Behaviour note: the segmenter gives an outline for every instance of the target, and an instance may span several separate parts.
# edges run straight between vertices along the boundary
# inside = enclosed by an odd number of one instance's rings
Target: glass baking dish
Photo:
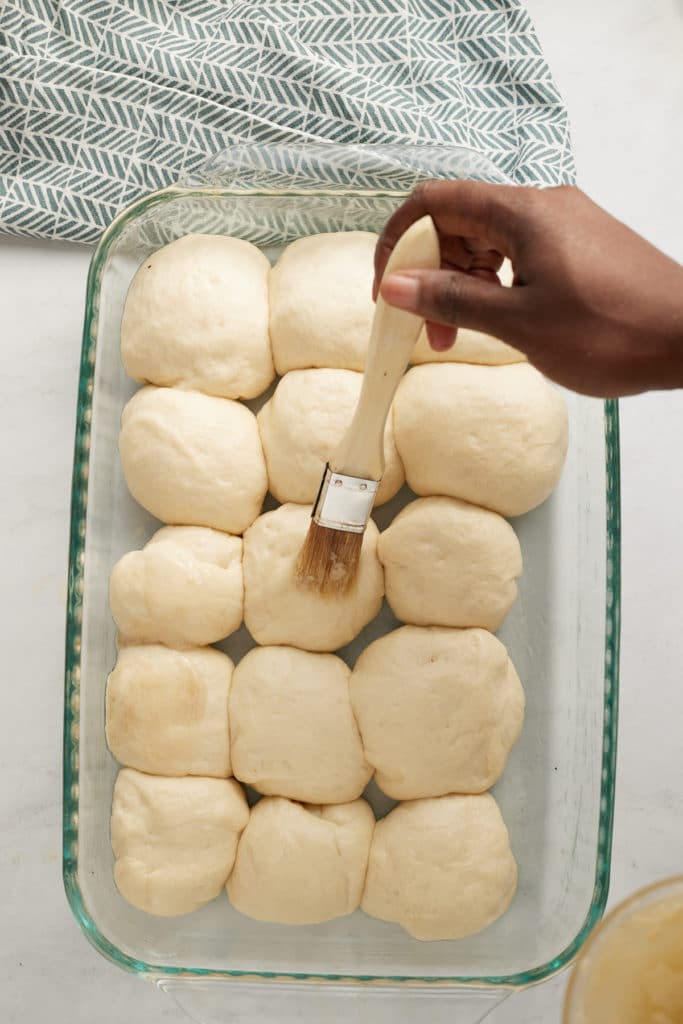
[[[120,469],[116,444],[122,407],[134,390],[119,361],[119,328],[126,290],[139,263],[158,247],[190,231],[233,234],[257,243],[274,260],[283,245],[302,235],[333,230],[378,230],[416,181],[430,177],[473,177],[502,182],[502,176],[478,154],[460,149],[319,145],[295,147],[238,147],[215,158],[199,178],[141,199],[118,217],[105,232],[93,256],[88,282],[78,403],[72,499],[65,685],[63,863],[66,892],[74,914],[88,939],[105,957],[169,990],[199,1020],[289,1019],[343,1020],[366,1011],[380,1021],[412,1020],[423,1011],[434,1021],[450,1019],[457,1000],[458,1020],[479,1020],[513,989],[541,981],[571,962],[602,913],[607,896],[612,828],[617,718],[619,619],[619,454],[617,405],[567,394],[570,413],[570,446],[562,481],[549,502],[514,522],[524,553],[524,570],[518,601],[499,634],[508,647],[528,694],[525,728],[502,780],[495,788],[519,865],[519,889],[510,911],[485,932],[454,942],[419,943],[398,928],[357,913],[319,926],[298,928],[260,924],[239,915],[221,898],[185,919],[155,919],[128,906],[114,888],[108,818],[116,766],[104,743],[104,693],[106,677],[115,659],[115,632],[108,606],[108,578],[112,565],[127,550],[143,546],[158,524],[129,497]],[[237,659],[251,642],[242,630],[222,646]],[[393,620],[385,613],[371,635],[390,629]],[[379,813],[387,806],[375,792],[371,796]]]

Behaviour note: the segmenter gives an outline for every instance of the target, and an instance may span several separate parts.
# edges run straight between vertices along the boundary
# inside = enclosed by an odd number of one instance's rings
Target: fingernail
[[[443,352],[449,350],[453,346],[456,336],[456,330],[448,326],[431,322],[427,323],[427,333],[430,346],[435,352]]]
[[[419,296],[419,285],[415,279],[398,273],[392,273],[382,282],[381,293],[386,302],[401,309],[411,311],[416,308]]]
[[[444,338],[437,338],[433,339],[430,339],[430,346],[434,351],[441,352],[447,351],[453,347],[454,342],[452,339]]]

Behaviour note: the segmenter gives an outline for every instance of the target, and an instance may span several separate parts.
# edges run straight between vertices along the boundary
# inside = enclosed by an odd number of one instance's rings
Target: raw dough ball
[[[336,369],[309,369],[289,372],[281,379],[273,396],[260,411],[257,417],[267,465],[270,491],[281,502],[313,503],[316,499],[325,464],[333,453],[350,423],[360,395],[362,375],[353,371]],[[405,482],[404,471],[394,442],[392,421],[390,416],[385,431],[385,470],[375,504],[379,505],[393,497]]]
[[[252,808],[249,822],[239,843],[235,865],[227,884],[228,897],[238,911],[257,920],[289,924],[314,924],[352,913],[359,905],[365,877],[374,823],[373,811],[364,800],[320,807],[296,803],[280,797],[265,797]]]
[[[243,615],[242,538],[203,527],[168,526],[158,530],[142,550],[127,553],[114,566],[110,580],[110,603],[113,617],[121,634],[122,641],[128,643],[163,643],[169,646],[198,646],[210,644],[228,636],[240,627]]]
[[[503,772],[510,751],[519,736],[523,723],[525,698],[521,683],[502,643],[483,629],[452,629],[405,626],[370,643],[357,660],[351,679],[351,702],[359,726],[367,760],[376,770],[376,782],[387,795],[396,799],[412,799],[452,793],[480,793],[492,787]]]
[[[287,647],[262,647],[251,650],[242,660],[235,671],[230,700],[230,729],[233,770],[237,778],[265,794],[275,794],[310,803],[343,803],[359,797],[372,774],[364,756],[359,733],[351,708],[349,692],[350,670],[341,659],[331,654],[316,654]]]
[[[394,404],[394,426],[397,446],[404,465],[408,484],[416,493],[449,495],[513,516],[524,514],[544,501],[551,493],[560,477],[566,453],[568,428],[566,403],[559,391],[528,363],[494,367],[454,363],[413,367],[402,380]]]
[[[286,644],[314,651],[333,651],[350,642],[380,611],[384,589],[382,568],[377,557],[378,530],[371,519],[366,529],[355,584],[348,592],[339,594],[321,594],[314,588],[298,582],[295,577],[295,565],[310,524],[310,506],[287,504],[260,517],[246,533],[244,540],[245,624],[259,645]]]
[[[451,795],[400,804],[375,826],[362,907],[365,912],[379,919],[398,923],[415,938],[422,940],[458,939],[482,930],[503,914],[512,902],[517,882],[517,866],[510,848],[508,833],[495,800],[488,794],[474,796]]]
[[[228,703],[233,664],[229,657],[211,647],[177,651],[158,644],[120,647],[115,667],[108,679],[106,695],[106,736],[111,753],[122,764],[151,774],[177,776],[196,775],[227,777],[231,775],[228,720]]]
[[[226,236],[193,234],[182,237],[149,256],[139,268],[128,291],[121,328],[121,357],[127,373],[137,381],[197,390],[229,398],[253,398],[268,388],[274,376],[268,329],[268,281],[270,270],[268,259],[251,243]]]
[[[374,309],[371,293],[374,275],[374,253],[377,236],[368,232],[352,231],[315,235],[298,239],[287,247],[272,270],[270,285],[270,330],[275,367],[279,375],[296,368],[325,367],[363,370]]]
[[[493,365],[507,364],[525,361],[526,357],[516,349],[493,337],[472,329],[458,328],[456,343],[451,349],[443,352],[437,352],[430,347],[424,327],[416,344],[412,360],[413,365],[431,362],[458,362]],[[502,284],[508,286],[512,285],[513,275],[511,264],[506,260],[503,264],[499,273]]]
[[[119,447],[124,477],[134,498],[153,515],[167,523],[206,526],[234,534],[241,534],[258,516],[267,488],[266,469],[255,416],[240,402],[169,388],[145,387],[135,394],[123,409]]]
[[[122,896],[135,907],[157,916],[173,916],[188,913],[198,908],[219,894],[233,866],[238,838],[248,821],[249,811],[243,791],[234,780],[203,778],[166,778],[148,775],[129,769],[123,769],[118,776],[114,790],[111,825],[111,842],[116,861],[114,871],[115,882]]]
[[[418,625],[437,625],[457,627],[478,626],[493,630],[497,629],[514,603],[517,593],[516,580],[522,573],[522,556],[518,539],[510,524],[498,514],[453,498],[427,497],[415,501],[406,506],[380,536],[377,553],[384,567],[387,600],[399,620]]]

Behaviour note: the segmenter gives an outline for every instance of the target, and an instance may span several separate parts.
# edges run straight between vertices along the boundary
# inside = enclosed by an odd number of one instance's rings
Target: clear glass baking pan
[[[137,266],[156,248],[190,231],[234,234],[258,243],[273,260],[286,242],[309,233],[354,229],[377,230],[418,180],[429,177],[503,179],[490,164],[470,150],[448,149],[317,145],[296,147],[238,147],[212,161],[201,178],[143,198],[119,216],[105,232],[93,256],[88,282],[79,390],[73,479],[65,679],[63,866],[66,893],[76,919],[93,945],[108,959],[161,985],[201,1021],[363,1019],[407,1021],[427,1012],[432,1020],[478,1020],[514,989],[541,981],[571,962],[604,910],[607,895],[612,829],[617,718],[619,620],[619,454],[617,405],[567,394],[570,413],[570,447],[560,487],[544,506],[515,521],[525,561],[519,598],[501,633],[527,690],[527,715],[523,734],[496,790],[519,865],[519,890],[510,911],[485,932],[456,942],[419,943],[397,927],[356,914],[318,926],[294,928],[257,923],[239,915],[221,898],[185,919],[155,919],[128,906],[114,888],[108,818],[116,766],[105,745],[104,694],[106,677],[115,659],[115,633],[106,598],[110,568],[125,551],[142,546],[158,524],[132,501],[122,478],[116,446],[122,407],[134,389],[119,363],[119,327],[126,291]],[[243,630],[223,646],[236,658],[250,645]],[[373,633],[392,627],[386,613]]]

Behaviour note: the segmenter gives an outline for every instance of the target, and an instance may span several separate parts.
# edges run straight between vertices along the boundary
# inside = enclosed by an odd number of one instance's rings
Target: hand
[[[421,184],[389,220],[379,240],[375,260],[375,297],[381,280],[381,294],[388,303],[425,316],[431,347],[441,351],[454,344],[456,326],[473,328],[495,336],[521,350],[538,369],[562,385],[585,394],[606,397],[632,394],[650,389],[683,387],[683,268],[596,205],[579,189],[566,186],[544,190],[469,182],[432,181]],[[411,223],[430,213],[441,238],[442,269],[438,271],[405,271],[381,279],[388,257],[398,238]],[[515,278],[511,288],[502,287],[496,273],[505,256],[511,260]]]

